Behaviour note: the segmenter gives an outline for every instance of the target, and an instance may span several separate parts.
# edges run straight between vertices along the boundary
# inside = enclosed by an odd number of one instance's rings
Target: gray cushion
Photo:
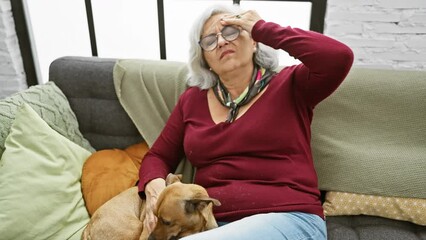
[[[61,90],[52,82],[48,82],[48,83],[31,87],[23,91],[14,94],[4,99],[0,100],[0,157],[4,149],[4,142],[9,133],[12,124],[14,120],[17,109],[22,103],[28,103],[42,118],[45,121],[56,131],[82,147],[92,152],[95,151],[79,130],[79,128],[76,116],[72,110],[68,101]]]
[[[54,82],[63,92],[68,99],[72,109],[77,117],[82,134],[87,138],[93,147],[98,150],[112,148],[123,148],[143,140],[133,123],[120,104],[116,95],[112,77],[112,71],[116,61],[113,59],[93,58],[75,57],[64,57],[56,60],[51,64],[49,74],[49,80]]]
[[[339,217],[327,217],[327,223],[328,239],[331,240],[426,240],[426,227],[407,222],[388,219],[379,217],[365,216],[344,216]]]

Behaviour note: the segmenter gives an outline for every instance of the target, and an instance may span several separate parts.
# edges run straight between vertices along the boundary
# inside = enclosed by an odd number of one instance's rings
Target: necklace
[[[274,72],[265,69],[255,65],[252,77],[250,83],[243,92],[240,96],[233,100],[231,95],[222,82],[219,79],[216,84],[213,88],[213,91],[216,97],[223,106],[229,108],[229,111],[226,122],[231,123],[235,120],[238,114],[240,107],[248,103],[260,92],[267,86],[271,79],[274,74]]]

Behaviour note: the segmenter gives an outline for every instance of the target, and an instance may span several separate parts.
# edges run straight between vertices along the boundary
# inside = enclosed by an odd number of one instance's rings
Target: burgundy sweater
[[[142,162],[140,173],[139,191],[143,192],[146,183],[155,178],[164,178],[170,172],[174,171],[184,154],[196,169],[195,182],[205,187],[210,196],[221,201],[222,206],[214,208],[215,217],[220,221],[233,221],[251,215],[259,213],[297,211],[316,214],[324,218],[318,187],[317,176],[314,168],[310,144],[311,136],[311,124],[314,107],[333,92],[338,87],[349,71],[353,61],[352,51],[342,43],[317,33],[289,27],[282,27],[277,24],[260,20],[255,25],[252,31],[252,36],[255,41],[261,42],[274,48],[285,50],[292,56],[300,60],[301,64],[285,68],[273,77],[263,95],[239,118],[232,123],[214,123],[209,112],[206,90],[193,87],[186,90],[181,96],[165,127]]]

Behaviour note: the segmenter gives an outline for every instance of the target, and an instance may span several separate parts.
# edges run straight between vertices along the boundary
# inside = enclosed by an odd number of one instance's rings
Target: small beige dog
[[[220,206],[220,201],[209,197],[206,190],[201,186],[194,184],[185,184],[180,181],[181,175],[168,174],[166,181],[166,187],[159,196],[154,213],[158,219],[156,226],[150,236],[143,228],[143,223],[145,216],[145,201],[141,200],[139,196],[137,187],[133,187],[121,193],[110,200],[100,207],[93,215],[85,229],[82,236],[82,240],[116,240],[121,239],[132,240],[172,240],[217,227],[217,224],[212,212],[213,205]]]

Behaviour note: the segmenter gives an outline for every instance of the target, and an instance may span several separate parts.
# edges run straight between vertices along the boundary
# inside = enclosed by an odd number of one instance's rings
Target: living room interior
[[[40,98],[43,103],[55,102],[54,113],[58,114],[58,109],[67,109],[62,123],[45,120],[52,129],[84,148],[78,157],[86,158],[98,150],[120,148],[130,156],[141,155],[140,149],[128,149],[135,143],[147,140],[132,116],[121,108],[122,96],[117,95],[115,72],[118,65],[129,67],[128,73],[150,66],[157,71],[163,69],[165,76],[175,75],[177,79],[185,72],[188,25],[193,11],[199,11],[209,4],[221,3],[256,9],[267,19],[328,35],[348,45],[354,52],[353,70],[348,77],[348,83],[328,101],[318,107],[318,120],[312,124],[321,134],[313,135],[314,158],[323,159],[317,166],[329,221],[329,239],[426,239],[426,189],[420,185],[425,181],[426,157],[425,152],[426,126],[421,119],[425,118],[426,62],[426,0],[366,0],[362,1],[342,0],[253,1],[237,0],[208,1],[202,0],[165,0],[151,1],[87,0],[83,1],[67,0],[0,0],[0,120],[4,133],[0,157],[12,122],[16,105],[31,98],[32,94],[51,94]],[[105,116],[96,111],[87,111],[92,103],[110,113],[111,125],[104,124]],[[116,146],[113,132],[117,126],[125,128],[125,140]],[[280,67],[299,63],[297,59],[283,53],[280,57]],[[104,95],[98,91],[88,92],[91,87],[104,90],[112,105],[104,104]],[[362,134],[367,134],[373,143],[376,136],[380,142],[366,147]],[[341,134],[326,126],[331,120],[340,130],[350,128]],[[80,229],[75,225],[68,239],[78,239]],[[339,117],[331,119],[324,116],[331,111],[341,111]],[[349,137],[355,141],[343,147],[338,143]],[[341,165],[335,163],[341,153],[348,155]],[[169,92],[181,92],[179,86],[166,86]],[[91,135],[97,128],[101,129],[103,139]],[[39,114],[43,112],[31,99],[30,104]],[[377,169],[385,165],[402,167],[400,169]],[[332,156],[327,152],[331,146],[340,153]],[[371,163],[379,160],[384,150],[383,163],[378,165]],[[80,208],[80,213],[84,222],[89,216]],[[397,178],[401,179],[393,188],[388,185]],[[332,172],[339,168],[349,167],[348,171]],[[175,10],[188,17],[176,17]],[[387,137],[392,139],[397,137],[402,140],[386,141]],[[360,185],[350,181],[357,178]],[[94,121],[85,125],[85,120]],[[1,227],[0,232],[9,230]],[[149,148],[150,142],[142,148]],[[362,148],[363,153],[355,155]],[[153,107],[146,111],[156,111]],[[365,170],[375,168],[372,172]]]

